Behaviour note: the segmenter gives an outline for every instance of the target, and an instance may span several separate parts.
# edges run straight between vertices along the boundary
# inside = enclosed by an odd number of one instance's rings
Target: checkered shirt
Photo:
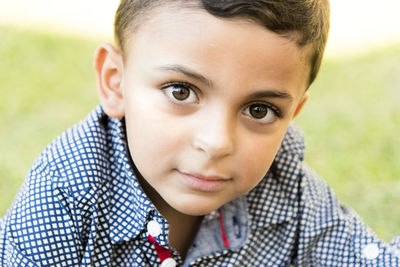
[[[290,126],[273,163],[265,177],[252,191],[220,207],[229,247],[224,246],[218,213],[213,212],[205,217],[185,260],[181,259],[178,253],[168,245],[169,224],[153,205],[143,191],[137,181],[127,154],[124,121],[107,117],[99,105],[89,116],[54,140],[41,154],[35,162],[12,205],[0,222],[0,266],[159,266],[160,262],[153,245],[147,240],[147,223],[155,220],[161,227],[161,233],[156,239],[161,246],[169,249],[177,263],[184,266],[383,266],[400,266],[400,237],[395,238],[390,244],[382,242],[362,221],[353,211],[339,204],[332,190],[308,167],[303,163],[304,144],[302,135],[294,126]]]

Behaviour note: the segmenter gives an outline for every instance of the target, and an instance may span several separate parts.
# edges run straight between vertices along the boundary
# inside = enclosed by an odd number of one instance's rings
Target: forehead
[[[293,38],[281,36],[252,21],[237,18],[233,19],[218,18],[201,9],[189,8],[163,7],[152,11],[149,17],[132,35],[126,46],[126,57],[134,60],[147,56],[147,61],[155,64],[180,63],[194,66],[204,73],[210,72],[205,67],[209,67],[215,72],[207,74],[216,76],[220,73],[242,73],[241,77],[246,77],[257,80],[263,77],[276,77],[282,84],[286,82],[292,84],[286,86],[306,87],[309,69],[307,65],[305,49],[299,48]],[[296,79],[296,86],[292,83]]]

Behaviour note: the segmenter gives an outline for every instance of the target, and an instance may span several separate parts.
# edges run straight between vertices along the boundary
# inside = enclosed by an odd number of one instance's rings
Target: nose
[[[223,114],[220,112],[217,114],[208,114],[209,116],[204,117],[200,119],[203,123],[196,124],[199,126],[195,132],[193,140],[193,146],[196,150],[204,152],[208,157],[210,159],[216,159],[225,157],[233,153],[234,147],[235,125],[234,120]]]

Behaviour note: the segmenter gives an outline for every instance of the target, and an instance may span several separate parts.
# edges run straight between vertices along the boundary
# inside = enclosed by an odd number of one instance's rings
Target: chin
[[[190,216],[203,216],[208,214],[217,209],[224,204],[218,205],[208,205],[199,201],[183,201],[179,203],[174,203],[173,208],[179,212]]]

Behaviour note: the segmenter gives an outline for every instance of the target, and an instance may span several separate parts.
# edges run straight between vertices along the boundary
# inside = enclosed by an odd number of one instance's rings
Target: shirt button
[[[161,264],[160,267],[174,267],[178,264],[177,263],[173,258],[169,258],[165,259]]]
[[[153,237],[156,237],[160,235],[161,233],[161,227],[159,223],[154,220],[148,222],[147,226],[147,230],[149,234]]]
[[[363,248],[363,252],[362,253],[363,257],[369,260],[372,260],[378,257],[380,252],[379,248],[377,244],[368,244]]]

